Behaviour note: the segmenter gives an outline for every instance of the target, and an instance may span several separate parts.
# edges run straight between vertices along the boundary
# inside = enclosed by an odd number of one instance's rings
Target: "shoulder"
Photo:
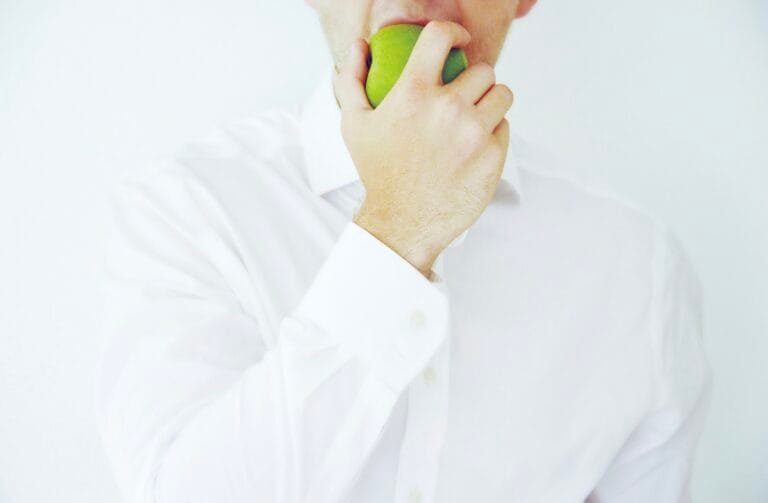
[[[521,175],[524,179],[526,194],[530,195],[531,202],[544,207],[562,207],[564,211],[581,213],[604,212],[608,214],[647,222],[659,220],[657,216],[647,207],[628,196],[617,191],[607,182],[591,175],[579,166],[573,165],[544,147],[534,144],[519,135],[514,135],[510,140],[517,156]]]
[[[601,181],[577,174],[548,152],[516,138],[524,192],[521,209],[532,212],[530,219],[537,228],[535,232],[547,236],[547,244],[562,245],[558,251],[570,267],[590,275],[592,279],[602,278],[607,286],[605,302],[614,306],[623,293],[637,308],[636,319],[646,319],[651,353],[661,399],[675,399],[691,408],[711,378],[711,371],[702,346],[704,289],[703,283],[681,234],[655,211],[620,193]]]
[[[653,209],[618,191],[607,182],[589,175],[587,171],[571,165],[548,150],[529,142],[518,134],[510,140],[518,158],[521,181],[524,190],[522,207],[527,207],[542,225],[547,225],[594,244],[595,251],[605,248],[620,252],[632,249],[644,250],[644,260],[652,258],[659,240],[676,240],[675,234]]]
[[[607,275],[615,275],[615,280],[631,281],[649,296],[658,296],[671,287],[670,282],[687,283],[688,291],[701,293],[702,285],[685,244],[679,233],[653,209],[617,191],[606,182],[576,172],[578,167],[569,166],[546,150],[536,146],[518,136],[513,139],[524,191],[521,209],[530,212],[528,220],[536,226],[535,232],[545,235],[553,245],[559,243],[568,248],[568,261],[580,262]]]
[[[278,185],[301,185],[303,178],[301,167],[303,163],[298,124],[298,106],[274,108],[242,116],[212,128],[207,133],[191,139],[175,148],[171,154],[164,157],[151,159],[125,172],[110,185],[108,198],[114,203],[124,201],[126,197],[150,197],[183,211],[188,204],[221,203],[225,204],[248,197],[251,209],[259,202],[268,199]]]

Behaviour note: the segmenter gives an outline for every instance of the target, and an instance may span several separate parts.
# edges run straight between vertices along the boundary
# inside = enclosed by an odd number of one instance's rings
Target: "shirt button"
[[[420,503],[422,500],[422,496],[421,492],[417,489],[413,489],[410,494],[409,499],[409,503]]]
[[[427,383],[431,384],[435,382],[437,377],[437,373],[433,367],[428,367],[424,370],[423,374],[423,378]]]
[[[413,326],[418,327],[423,327],[426,322],[426,317],[423,311],[418,309],[411,312],[410,320]]]

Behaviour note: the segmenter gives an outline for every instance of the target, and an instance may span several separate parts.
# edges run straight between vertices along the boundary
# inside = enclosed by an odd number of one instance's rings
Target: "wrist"
[[[432,247],[425,243],[422,236],[403,231],[403,227],[393,223],[371,211],[363,205],[353,218],[353,222],[367,231],[407,261],[427,278],[431,278],[431,269],[438,254]]]

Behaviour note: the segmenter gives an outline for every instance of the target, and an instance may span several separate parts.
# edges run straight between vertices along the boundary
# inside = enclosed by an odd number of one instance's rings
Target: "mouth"
[[[397,24],[414,24],[424,26],[429,23],[430,19],[424,18],[416,18],[398,17],[388,19],[381,23],[376,26],[373,32],[373,34],[385,27]]]

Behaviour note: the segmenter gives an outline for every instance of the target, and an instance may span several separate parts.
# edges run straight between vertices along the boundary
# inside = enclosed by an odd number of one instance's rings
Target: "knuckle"
[[[343,77],[341,73],[334,73],[333,80],[333,85],[335,89],[339,89],[340,90],[343,84]]]
[[[355,127],[356,117],[349,110],[341,115],[340,124],[341,129],[343,134],[349,134],[355,131]]]
[[[446,28],[447,24],[445,21],[439,20],[430,20],[423,29],[428,30],[435,32],[443,30]]]
[[[498,83],[500,84],[496,84],[497,89],[501,92],[503,96],[507,97],[508,99],[512,99],[513,95],[513,93],[511,89],[506,85],[502,83]]]
[[[465,104],[461,101],[460,97],[452,93],[446,93],[438,95],[436,102],[436,115],[440,124],[455,124],[459,123],[463,120],[462,117],[465,113]]]
[[[514,95],[511,89],[507,85],[503,84],[496,84],[497,91],[501,97],[503,102],[508,105],[511,105],[514,99]]]
[[[441,40],[448,37],[450,28],[448,23],[444,21],[438,20],[432,20],[423,28],[423,34],[426,34],[428,38],[433,39]]]
[[[420,76],[416,75],[412,75],[405,79],[404,87],[407,89],[407,93],[415,97],[421,97],[425,96],[430,86],[427,80]]]
[[[485,137],[485,128],[482,122],[478,119],[472,119],[467,122],[464,128],[464,134],[468,142],[469,142],[473,145],[477,145],[481,143]]]
[[[346,86],[348,84],[348,80],[349,78],[347,73],[342,70],[342,72],[336,74],[334,78],[335,78],[335,84],[340,87]]]
[[[464,104],[462,98],[455,93],[451,92],[444,92],[438,97],[442,107],[454,114],[458,112],[464,108]]]
[[[486,62],[480,62],[476,64],[476,70],[483,79],[484,81],[489,82],[495,82],[496,78],[494,69],[491,65]]]

